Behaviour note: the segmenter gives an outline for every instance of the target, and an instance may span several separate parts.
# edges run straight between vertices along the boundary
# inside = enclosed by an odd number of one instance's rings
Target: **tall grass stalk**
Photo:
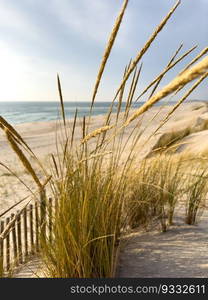
[[[123,86],[126,82],[137,65],[140,61],[143,56],[148,50],[151,45],[156,38],[157,36],[162,30],[172,15],[180,4],[181,2],[182,1],[178,0],[174,6],[173,6],[169,12],[161,22],[156,28],[155,30],[147,41],[143,47],[138,53],[135,58],[132,62],[129,69],[121,83],[118,89],[114,98],[115,100]]]
[[[115,22],[114,26],[110,35],[109,40],[106,46],[100,66],[96,80],[92,98],[91,109],[92,109],[95,99],[98,89],[101,79],[103,73],[108,59],[115,41],[117,35],[123,18],[124,14],[128,4],[128,0],[124,0],[123,3],[123,5],[119,14]]]

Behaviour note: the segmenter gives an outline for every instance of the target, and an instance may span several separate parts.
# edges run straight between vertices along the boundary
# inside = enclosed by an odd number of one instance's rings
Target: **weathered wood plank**
[[[24,238],[25,254],[25,260],[27,259],[28,253],[28,223],[27,225],[28,211],[26,206],[23,211],[23,216],[24,232]]]
[[[13,225],[12,229],[12,233],[13,249],[13,255],[15,264],[18,264],[18,259],[17,246],[17,242],[16,227],[16,221]],[[15,214],[13,212],[11,215],[11,219],[15,218]]]
[[[33,206],[34,205],[30,204],[29,214],[30,222],[30,234],[31,250],[31,254],[34,254],[34,232],[33,228],[34,224],[33,219]]]
[[[1,275],[3,275],[4,263],[4,240],[2,240],[4,239],[0,240],[0,271]],[[2,233],[4,229],[4,223],[3,219],[0,223],[0,233]]]
[[[18,248],[18,255],[19,263],[21,264],[23,261],[22,246],[22,237],[21,222],[21,215],[18,215],[17,220],[17,232]],[[16,212],[19,213],[19,212],[20,211]]]
[[[9,232],[6,237],[6,268],[8,272],[10,268],[10,232]],[[6,225],[8,225],[10,221],[10,217],[7,217],[6,220]]]
[[[35,202],[35,225],[36,231],[35,229],[36,241],[36,250],[38,253],[39,249],[39,227],[40,223],[39,216],[39,207],[37,202]]]

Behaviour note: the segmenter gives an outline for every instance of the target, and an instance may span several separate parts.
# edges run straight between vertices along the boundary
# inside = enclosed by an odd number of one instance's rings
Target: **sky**
[[[96,76],[105,46],[117,15],[122,5],[122,0],[12,0],[0,0],[0,101],[58,101],[58,94],[56,76],[59,72],[65,101],[90,101]],[[143,58],[143,67],[137,90],[137,95],[163,69],[180,44],[184,44],[181,54],[197,44],[198,48],[183,62],[162,81],[161,86],[166,84],[192,59],[204,48],[208,46],[208,0],[182,0],[181,4]],[[170,0],[130,0],[116,41],[106,67],[96,101],[111,101],[122,77],[124,68],[131,58],[135,57],[153,31],[176,1]],[[192,96],[192,98],[208,100],[208,82],[205,82]]]

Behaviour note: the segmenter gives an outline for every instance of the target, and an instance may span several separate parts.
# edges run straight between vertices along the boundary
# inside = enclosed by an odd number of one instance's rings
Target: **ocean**
[[[0,102],[0,115],[7,120],[10,124],[17,124],[31,122],[48,121],[53,120],[57,120],[61,118],[60,107],[60,102],[43,102],[37,101],[33,102],[29,101],[27,102]],[[79,117],[83,117],[85,115],[89,115],[89,113],[91,102],[65,102],[64,104],[65,110],[65,114],[67,119],[73,118],[77,108]],[[95,102],[93,110],[93,115],[98,115],[107,113],[110,106],[112,102]],[[124,103],[121,108],[124,109],[125,105]],[[116,111],[116,104],[113,110]],[[136,107],[140,106],[139,102]]]
[[[60,109],[60,102],[51,102],[29,101],[27,102],[0,102],[0,115],[7,120],[10,124],[17,124],[31,122],[48,121],[53,120],[57,120],[61,118]],[[67,119],[73,118],[75,113],[76,109],[78,109],[78,116],[80,117],[87,116],[89,113],[91,102],[81,102],[64,102],[65,110],[65,114]],[[96,101],[94,105],[93,111],[93,115],[98,115],[107,113],[110,106],[112,102],[100,102]],[[143,103],[139,102],[133,105],[136,108],[142,105]],[[123,103],[121,109],[123,111],[125,107],[125,103]],[[113,110],[115,113],[117,108],[115,103]]]

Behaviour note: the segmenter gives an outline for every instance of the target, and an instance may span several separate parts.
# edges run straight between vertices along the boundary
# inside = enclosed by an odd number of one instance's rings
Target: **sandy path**
[[[183,218],[181,217],[176,218],[176,222],[166,233],[162,233],[157,230],[147,232],[135,231],[124,238],[123,249],[121,252],[117,270],[116,277],[135,278],[208,278],[208,212],[202,218],[199,224],[192,226],[184,224]],[[46,277],[40,271],[41,262],[38,258],[34,258],[33,260],[18,268],[14,276],[16,278],[41,278]]]
[[[197,277],[204,278],[208,278],[208,212],[202,218],[200,223],[198,225],[192,226],[184,224],[182,217],[178,217],[175,223],[166,233],[162,233],[157,230],[149,232],[140,232],[136,231],[125,238],[125,245],[123,250],[121,253],[117,273],[117,277],[154,278],[193,278]]]
[[[32,260],[28,261],[28,263],[24,264],[18,268],[17,268],[12,277],[15,278],[44,278],[43,274],[40,272],[41,266],[41,260],[37,257],[33,257]]]

